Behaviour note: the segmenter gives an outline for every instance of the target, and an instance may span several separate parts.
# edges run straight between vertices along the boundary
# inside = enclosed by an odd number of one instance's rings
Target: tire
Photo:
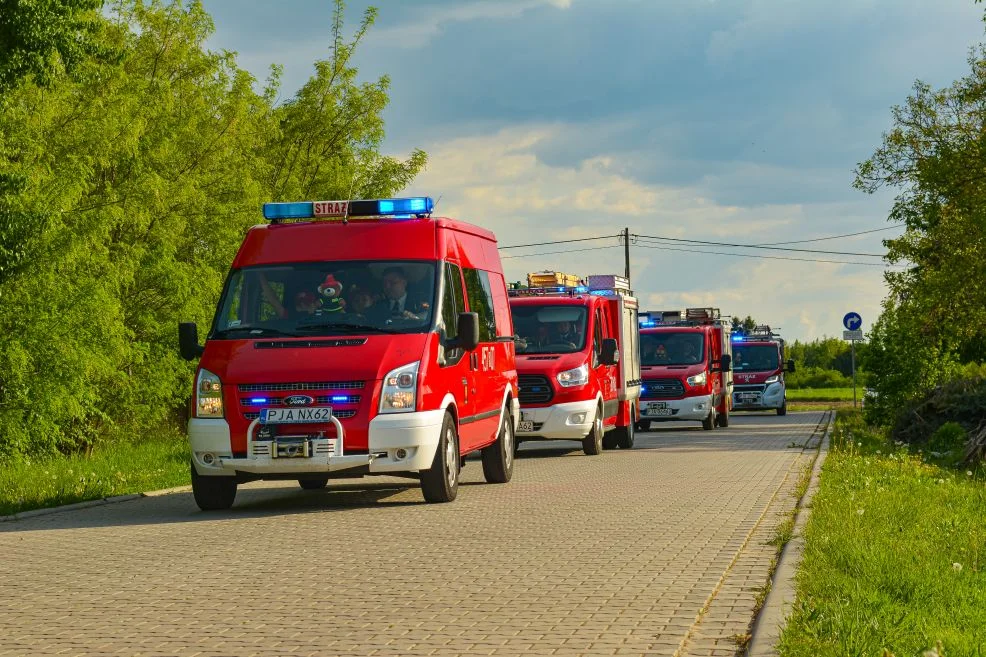
[[[617,441],[613,431],[604,434],[602,445],[604,450],[612,450],[617,448]]]
[[[616,446],[622,449],[632,449],[635,441],[635,430],[634,423],[632,422],[626,426],[618,428],[611,433],[614,437]],[[630,413],[631,419],[633,416],[633,408],[632,407]]]
[[[729,417],[728,402],[727,402],[725,410],[723,413],[717,415],[718,426],[724,428],[729,427]]]
[[[323,478],[311,478],[298,480],[300,487],[305,490],[320,490],[326,488],[328,481],[328,476]]]
[[[647,420],[643,420],[636,423],[636,430],[639,432],[645,432],[650,431],[651,425],[651,421]]]
[[[237,490],[236,478],[228,476],[202,476],[197,473],[194,464],[190,464],[193,496],[198,507],[203,511],[227,510],[233,506]]]
[[[427,503],[447,503],[456,499],[459,482],[460,459],[458,438],[455,423],[451,415],[446,413],[442,426],[440,438],[432,465],[428,470],[421,472],[420,478],[423,495]]]
[[[702,420],[702,426],[703,430],[709,431],[714,429],[716,425],[716,416],[715,409],[711,408],[709,414],[706,419]]]
[[[586,455],[598,455],[602,452],[604,433],[604,428],[601,408],[597,408],[591,429],[587,436],[582,440],[583,450]]]
[[[488,483],[500,484],[509,482],[512,476],[514,461],[514,457],[516,453],[516,440],[513,428],[513,422],[509,412],[505,411],[498,436],[494,443],[481,450],[481,454],[484,476]]]
[[[782,406],[776,410],[778,416],[785,416],[787,413],[786,399],[785,399]]]

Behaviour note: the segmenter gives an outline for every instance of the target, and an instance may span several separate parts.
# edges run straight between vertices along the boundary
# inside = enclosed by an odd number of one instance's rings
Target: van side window
[[[466,288],[470,311],[478,313],[479,322],[479,342],[493,342],[496,337],[496,324],[494,310],[492,290],[487,272],[479,270],[466,268],[464,272],[466,284]]]
[[[497,329],[496,332],[497,337],[512,337],[513,332],[512,318],[508,298],[506,293],[504,280],[502,275],[497,273],[489,273],[489,280],[492,287],[495,321]]]
[[[445,283],[443,291],[442,312],[442,317],[446,338],[452,339],[457,337],[457,318],[459,313],[465,310],[464,306],[460,267],[451,263],[446,263],[445,278]]]
[[[593,354],[594,362],[598,363],[599,358],[601,354],[602,332],[601,334],[602,324],[602,314],[598,307],[595,313],[595,318],[593,334]]]

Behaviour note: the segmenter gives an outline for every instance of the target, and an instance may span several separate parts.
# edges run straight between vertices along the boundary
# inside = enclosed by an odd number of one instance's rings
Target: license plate
[[[263,424],[311,423],[328,422],[332,416],[332,407],[307,407],[305,408],[267,408],[261,410],[259,421]]]
[[[753,393],[741,393],[737,395],[737,401],[741,403],[754,403],[758,402],[759,398],[759,394]]]
[[[648,404],[645,411],[645,415],[658,416],[669,416],[673,414],[673,411],[666,402],[654,402]]]
[[[534,425],[533,421],[523,421],[523,420],[518,423],[517,432],[534,432]]]

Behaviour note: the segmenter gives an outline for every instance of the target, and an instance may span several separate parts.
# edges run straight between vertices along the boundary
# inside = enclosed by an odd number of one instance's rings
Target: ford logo
[[[306,395],[291,395],[283,398],[283,403],[287,406],[307,406],[313,404],[315,400],[311,397]]]

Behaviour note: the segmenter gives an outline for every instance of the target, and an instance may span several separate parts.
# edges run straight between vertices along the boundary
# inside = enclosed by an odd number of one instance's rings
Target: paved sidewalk
[[[0,524],[0,655],[551,655],[734,655],[748,630],[757,593],[765,582],[775,547],[764,545],[795,501],[790,494],[809,455],[798,448],[814,433],[823,413],[732,417],[733,427],[709,432],[686,425],[662,425],[638,438],[637,449],[587,457],[571,443],[524,444],[511,484],[483,485],[481,464],[469,460],[456,503],[425,506],[413,481],[369,479],[335,484],[335,490],[306,492],[288,483],[258,483],[243,487],[232,512],[200,514],[188,493],[148,498]]]

